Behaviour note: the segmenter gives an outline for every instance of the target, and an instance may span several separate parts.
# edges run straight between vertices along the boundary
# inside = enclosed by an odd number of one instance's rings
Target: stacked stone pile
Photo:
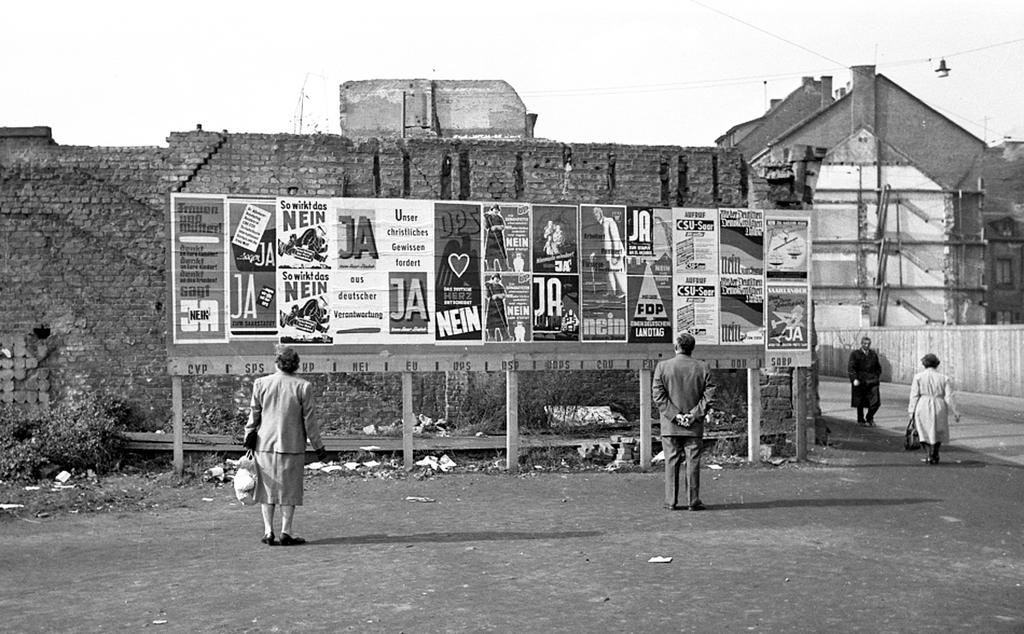
[[[50,392],[49,369],[39,365],[47,356],[49,351],[45,343],[29,343],[25,337],[13,336],[0,336],[0,403],[37,404],[47,407],[50,401]]]

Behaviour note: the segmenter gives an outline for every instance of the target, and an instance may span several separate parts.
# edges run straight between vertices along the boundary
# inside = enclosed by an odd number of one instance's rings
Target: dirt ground
[[[703,469],[704,513],[662,510],[662,473],[532,472],[517,476],[471,473],[396,479],[318,476],[307,482],[306,504],[297,513],[295,532],[310,541],[299,548],[262,546],[259,510],[237,504],[230,488],[197,482],[185,487],[162,487],[167,497],[101,512],[59,513],[42,517],[0,512],[0,629],[16,632],[88,631],[263,632],[480,632],[849,631],[882,632],[976,630],[988,632],[1024,632],[1024,470],[968,451],[949,450],[940,466],[924,466],[889,433],[833,422],[834,447],[815,447],[809,463]],[[650,563],[655,556],[673,558],[669,563]],[[116,478],[102,484],[114,490]]]

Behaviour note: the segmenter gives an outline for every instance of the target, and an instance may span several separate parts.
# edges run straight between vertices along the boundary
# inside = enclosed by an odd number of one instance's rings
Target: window
[[[999,286],[1012,286],[1013,282],[1012,259],[1008,258],[998,258],[995,262],[995,284]]]

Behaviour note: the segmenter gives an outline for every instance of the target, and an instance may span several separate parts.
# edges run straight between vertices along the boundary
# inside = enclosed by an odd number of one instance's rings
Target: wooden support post
[[[761,409],[760,386],[760,368],[748,368],[747,373],[748,428],[747,432],[748,438],[748,462],[755,462],[760,460],[760,431]]]
[[[177,375],[171,375],[172,391],[173,443],[173,466],[175,474],[179,476],[183,475],[184,468],[183,437],[184,433],[183,428],[182,377]]]
[[[652,398],[652,371],[648,369],[642,369],[639,374],[640,392],[639,398],[640,408],[640,465],[642,470],[646,471],[651,468],[652,452],[652,422],[651,418]]]
[[[402,414],[403,428],[402,433],[403,463],[406,471],[411,471],[414,465],[413,460],[413,430],[415,426],[415,421],[412,403],[412,372],[402,372]]]
[[[519,450],[520,444],[518,420],[518,376],[517,371],[509,369],[506,373],[506,464],[508,473],[519,473]]]
[[[806,380],[807,372],[806,368],[795,367],[792,374],[792,397],[794,409],[795,425],[795,439],[796,461],[801,462],[807,460],[807,438],[806,427],[807,397]]]

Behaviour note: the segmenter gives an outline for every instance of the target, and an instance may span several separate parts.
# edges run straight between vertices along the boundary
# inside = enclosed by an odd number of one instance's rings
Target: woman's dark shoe
[[[262,543],[270,546],[274,546],[279,545],[273,533],[269,534],[264,536],[261,540]]]
[[[282,533],[280,541],[280,545],[285,546],[289,546],[305,544],[306,540],[300,537],[294,537],[286,533]]]

